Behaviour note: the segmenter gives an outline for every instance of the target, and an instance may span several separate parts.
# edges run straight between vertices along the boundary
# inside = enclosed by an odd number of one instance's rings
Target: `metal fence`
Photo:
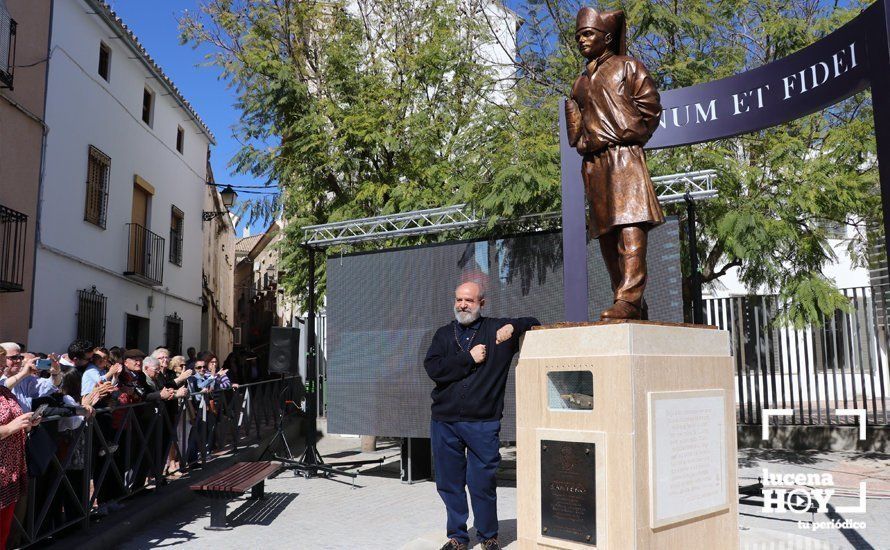
[[[778,424],[845,425],[858,423],[858,417],[837,414],[837,409],[865,409],[869,426],[888,425],[887,385],[890,380],[888,373],[888,304],[890,285],[850,288],[842,291],[849,301],[849,308],[825,319],[823,326],[810,326],[800,330],[781,326],[775,321],[780,305],[775,295],[704,299],[705,322],[729,331],[735,364],[735,387],[739,424],[760,425],[763,409],[791,409],[794,414],[776,417]]]
[[[168,456],[175,455],[193,463],[204,463],[220,453],[231,452],[256,443],[274,430],[285,400],[292,400],[301,395],[299,376],[242,385],[234,390],[224,390],[169,402],[149,402],[98,410],[93,418],[85,420],[77,429],[61,431],[63,419],[52,417],[45,419],[39,431],[41,441],[29,441],[29,465],[42,463],[45,467],[43,473],[35,478],[31,471],[23,520],[14,518],[9,548],[27,547],[70,529],[88,529],[98,507],[126,499],[143,489],[148,482],[163,483],[179,470],[166,470]],[[39,437],[32,432],[31,439]]]

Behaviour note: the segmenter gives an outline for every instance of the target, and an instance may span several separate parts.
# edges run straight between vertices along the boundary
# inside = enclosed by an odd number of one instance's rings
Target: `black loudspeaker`
[[[432,474],[431,447],[431,440],[428,438],[402,438],[401,443],[401,481],[410,484],[430,479]]]
[[[278,374],[298,374],[300,329],[293,327],[271,327],[268,372]]]

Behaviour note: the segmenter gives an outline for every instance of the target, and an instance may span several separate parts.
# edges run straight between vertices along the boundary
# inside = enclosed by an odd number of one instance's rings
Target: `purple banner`
[[[870,20],[874,21],[879,4],[874,4],[846,25],[815,43],[783,59],[731,77],[689,87],[665,91],[661,94],[663,110],[659,127],[646,147],[652,149],[674,147],[719,139],[752,132],[794,120],[826,108],[864,89],[869,85],[868,50],[868,35]]]

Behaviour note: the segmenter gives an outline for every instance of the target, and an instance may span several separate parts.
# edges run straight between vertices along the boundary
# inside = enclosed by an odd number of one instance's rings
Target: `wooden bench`
[[[274,474],[280,469],[281,465],[266,461],[264,462],[243,462],[237,463],[226,469],[209,477],[197,484],[191,485],[190,489],[201,495],[211,499],[211,519],[210,526],[205,528],[209,530],[225,530],[231,528],[226,526],[226,508],[227,502],[242,495],[250,488],[252,498],[256,499],[264,497],[264,482],[266,478]]]

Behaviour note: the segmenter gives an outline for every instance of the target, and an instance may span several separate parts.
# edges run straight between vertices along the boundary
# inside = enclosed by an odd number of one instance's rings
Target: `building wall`
[[[17,23],[15,70],[12,90],[0,88],[0,204],[28,216],[24,246],[23,292],[0,292],[0,340],[28,343],[28,331],[31,319],[30,312],[33,287],[34,247],[37,224],[37,209],[41,159],[46,75],[46,61],[47,56],[51,0],[7,0],[6,4],[11,16]]]
[[[235,249],[235,231],[230,216],[224,215],[203,224],[204,237],[203,270],[205,280],[204,293],[204,306],[202,316],[202,349],[213,351],[224,360],[233,348]],[[219,192],[212,186],[206,186],[204,210],[211,212],[225,211]]]
[[[149,347],[165,343],[164,316],[175,311],[183,320],[183,348],[199,345],[202,286],[202,232],[201,223],[209,139],[159,83],[135,53],[120,39],[111,39],[115,32],[82,0],[55,3],[46,118],[51,130],[47,140],[44,186],[42,192],[42,228],[37,255],[37,273],[34,321],[30,336],[35,347],[54,350],[66,346],[76,333],[77,291],[94,285],[108,297],[106,339],[107,345],[123,345],[125,312],[150,318]],[[165,239],[162,286],[151,288],[122,276],[127,266],[128,236],[126,224],[131,221],[134,180],[138,175],[156,189],[149,208],[147,227]],[[91,144],[111,158],[106,229],[84,221],[88,151]],[[172,204],[184,213],[182,267],[169,262],[169,236]],[[112,50],[108,82],[97,74],[100,40]],[[143,91],[146,86],[154,92],[154,112],[151,126],[141,120]],[[184,154],[176,150],[177,125],[185,129]],[[147,296],[153,295],[154,307],[148,311]]]

